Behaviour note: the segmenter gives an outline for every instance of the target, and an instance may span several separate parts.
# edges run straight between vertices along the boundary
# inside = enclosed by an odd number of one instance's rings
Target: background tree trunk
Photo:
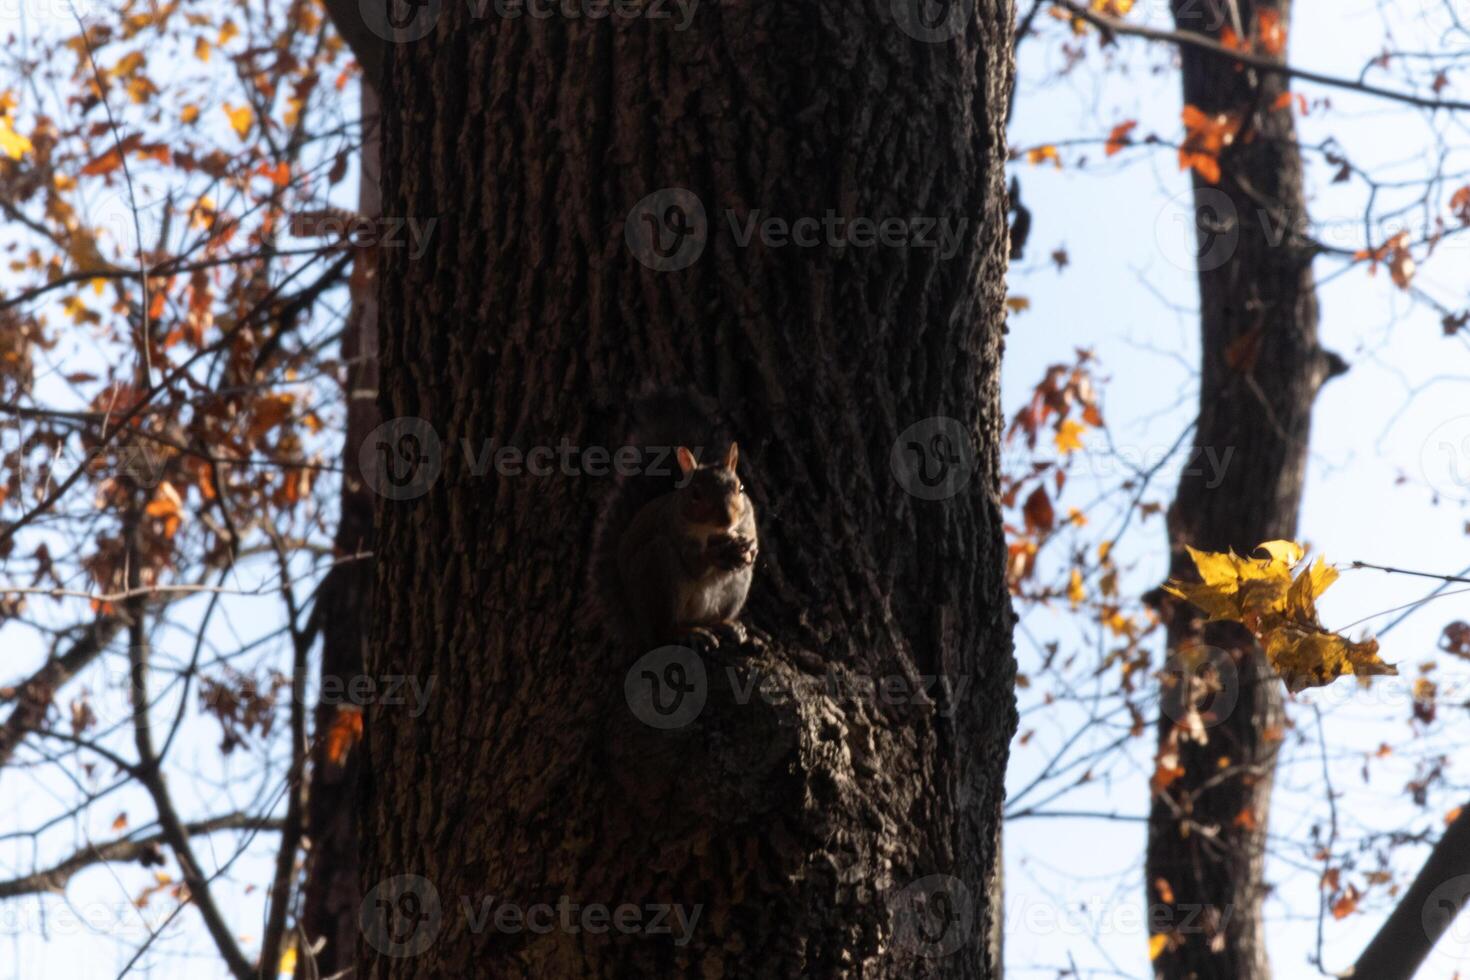
[[[339,710],[353,710],[343,695],[363,673],[373,575],[369,561],[346,561],[329,572],[318,597],[322,641],[321,690],[338,692],[319,701],[314,713],[307,819],[309,843],[300,923],[310,941],[327,940],[315,958],[319,975],[330,976],[354,964],[359,930],[359,859],[361,844],[358,823],[360,753],[349,749],[345,757],[333,758],[332,743],[325,736],[337,721]],[[377,403],[378,383],[377,249],[362,249],[356,258],[350,288],[351,305],[341,347],[346,372],[345,397],[347,421],[342,458],[341,518],[334,543],[341,559],[373,550],[374,475],[363,471],[377,462],[359,452],[380,420]],[[378,100],[371,84],[362,84],[363,145],[360,154],[359,215],[373,220],[380,216]]]
[[[1219,184],[1194,179],[1199,242],[1202,368],[1195,447],[1169,514],[1173,577],[1194,576],[1185,547],[1248,554],[1263,541],[1295,537],[1306,463],[1312,406],[1321,383],[1342,365],[1317,345],[1318,308],[1309,245],[1301,240],[1306,208],[1292,110],[1272,108],[1288,79],[1262,75],[1206,52],[1182,46],[1184,102],[1208,113],[1241,113],[1246,122],[1234,145],[1222,152]],[[1171,664],[1190,663],[1192,648],[1207,647],[1225,686],[1213,705],[1220,718],[1202,742],[1189,739],[1177,724],[1186,717],[1189,684],[1164,685],[1159,726],[1161,759],[1176,749],[1183,773],[1155,794],[1150,816],[1146,871],[1148,898],[1171,942],[1154,962],[1158,977],[1262,980],[1270,975],[1262,924],[1264,849],[1276,754],[1281,736],[1283,687],[1248,634],[1235,624],[1214,624],[1201,632],[1196,609],[1181,604],[1165,603]],[[1276,11],[1289,23],[1290,0],[1173,0],[1177,27],[1217,36],[1225,24],[1247,38],[1259,11]],[[1200,449],[1226,464],[1220,477]],[[1177,680],[1190,669],[1171,671]]]
[[[995,977],[999,816],[1007,747],[1015,725],[1010,611],[998,504],[998,379],[1005,287],[1004,115],[1011,78],[1009,2],[956,4],[957,36],[926,44],[915,11],[900,4],[699,5],[687,31],[664,19],[474,19],[469,4],[444,4],[425,39],[394,47],[384,92],[384,213],[439,221],[423,257],[385,248],[381,292],[383,417],[422,417],[433,428],[389,445],[420,459],[424,494],[381,504],[369,674],[434,684],[427,713],[377,702],[367,711],[363,976],[625,977],[640,976]],[[549,476],[496,471],[484,446],[620,446],[624,399],[648,383],[691,385],[718,400],[761,519],[762,553],[746,618],[772,640],[700,655],[706,704],[687,726],[658,731],[631,712],[623,685],[634,658],[614,642],[585,585],[594,521],[611,483],[555,463]],[[954,255],[933,247],[739,247],[726,210],[739,215],[935,218],[964,224]],[[544,933],[478,919],[506,906],[670,903],[698,916],[686,939],[557,926]],[[939,415],[958,420],[951,452],[946,462],[971,476],[948,500],[908,494],[889,460],[900,432]],[[693,196],[706,212],[709,239],[687,269],[658,272],[641,263],[625,239],[625,220],[694,221]],[[863,679],[892,679],[877,696],[828,689]],[[944,675],[949,688],[912,697],[921,675]],[[683,189],[632,217],[639,200],[663,188]]]

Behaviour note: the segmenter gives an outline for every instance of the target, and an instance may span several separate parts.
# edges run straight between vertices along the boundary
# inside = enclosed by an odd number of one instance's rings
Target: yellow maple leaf
[[[0,151],[12,159],[18,160],[27,153],[32,151],[33,145],[28,138],[16,132],[10,119],[5,115],[0,115]]]
[[[1320,558],[1293,578],[1293,571],[1305,556],[1304,548],[1292,541],[1271,541],[1258,548],[1267,558],[1241,558],[1232,552],[1218,553],[1188,549],[1201,581],[1197,583],[1170,580],[1164,590],[1197,606],[1212,621],[1222,620],[1243,623],[1261,643],[1270,664],[1292,692],[1327,684],[1342,676],[1394,675],[1397,669],[1379,659],[1377,640],[1353,641],[1322,626],[1314,601],[1339,578],[1337,570]]]
[[[1396,668],[1383,662],[1378,655],[1378,642],[1372,638],[1357,643],[1324,629],[1304,630],[1288,624],[1272,630],[1262,636],[1268,658],[1273,667],[1293,694],[1309,687],[1323,686],[1343,676],[1397,675]]]
[[[1086,599],[1086,593],[1080,569],[1074,568],[1071,571],[1067,593],[1068,600],[1074,610]]]
[[[245,139],[255,121],[253,113],[249,106],[234,107],[229,103],[225,103],[222,108],[227,115],[234,130],[241,139]]]
[[[1058,450],[1064,454],[1068,454],[1083,449],[1083,444],[1080,437],[1085,430],[1084,426],[1076,421],[1068,419],[1061,422],[1055,433],[1054,440]]]

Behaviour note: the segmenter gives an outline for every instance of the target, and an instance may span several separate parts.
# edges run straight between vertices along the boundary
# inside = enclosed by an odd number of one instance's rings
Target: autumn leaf
[[[1129,120],[1112,127],[1105,148],[1105,156],[1111,157],[1118,153],[1132,142],[1129,134],[1137,125],[1137,120]]]
[[[122,153],[116,148],[114,148],[95,158],[82,168],[81,173],[85,176],[98,176],[105,175],[121,167],[123,162]]]
[[[1049,533],[1055,525],[1055,510],[1044,488],[1038,486],[1028,497],[1023,506],[1023,513],[1028,533]]]
[[[276,187],[284,187],[289,186],[291,178],[289,163],[282,161],[273,167],[267,163],[262,163],[257,170],[257,174],[268,178]]]
[[[1149,959],[1152,961],[1157,959],[1166,950],[1168,943],[1168,938],[1166,934],[1162,933],[1156,933],[1149,938]]]
[[[1410,244],[1408,231],[1401,231],[1377,248],[1360,250],[1353,255],[1355,260],[1370,260],[1369,275],[1375,275],[1380,262],[1387,264],[1392,280],[1401,289],[1407,289],[1415,272],[1415,262],[1409,250]]]
[[[1234,113],[1219,113],[1212,116],[1192,105],[1186,105],[1181,113],[1185,129],[1185,137],[1179,149],[1180,170],[1192,169],[1209,183],[1219,183],[1220,177],[1219,156],[1224,149],[1232,144],[1241,124],[1241,117]]]
[[[181,523],[183,502],[182,498],[171,482],[163,481],[159,485],[152,499],[146,507],[145,512],[147,516],[164,520],[164,535],[169,538],[173,537]]]
[[[1257,548],[1265,558],[1243,558],[1231,552],[1213,553],[1188,548],[1201,582],[1193,583],[1171,580],[1164,589],[1200,609],[1210,621],[1234,621],[1247,626],[1261,643],[1271,665],[1293,693],[1309,687],[1323,686],[1342,676],[1394,675],[1397,669],[1379,659],[1377,640],[1352,641],[1321,626],[1314,601],[1338,579],[1338,571],[1320,558],[1293,577],[1293,572],[1305,555],[1301,545],[1290,541],[1271,541]]]
[[[1086,593],[1082,576],[1080,570],[1074,567],[1071,571],[1067,593],[1069,603],[1074,610],[1080,606],[1086,599]]]
[[[1450,210],[1463,225],[1470,225],[1470,184],[1456,191],[1452,196],[1449,203]]]
[[[295,404],[295,396],[290,393],[280,393],[262,396],[254,402],[254,418],[248,430],[251,441],[257,441],[273,429],[284,423],[290,416]]]
[[[1249,44],[1240,37],[1233,27],[1227,24],[1222,28],[1220,36],[1220,44],[1224,47],[1231,50],[1245,52],[1249,52]]]
[[[1347,890],[1331,905],[1331,913],[1335,920],[1342,920],[1356,911],[1361,894],[1354,885],[1349,884]]]
[[[1059,452],[1067,454],[1083,449],[1083,444],[1080,437],[1085,430],[1083,424],[1071,419],[1066,419],[1059,424],[1054,436],[1054,441]]]
[[[1279,12],[1271,9],[1261,9],[1257,15],[1257,28],[1261,47],[1265,52],[1274,56],[1281,56],[1285,52],[1287,44],[1287,30]]]
[[[1026,156],[1027,162],[1033,165],[1039,165],[1048,161],[1053,162],[1057,168],[1061,169],[1062,165],[1056,145],[1046,144],[1027,151]]]
[[[351,748],[361,739],[363,731],[363,716],[360,708],[352,705],[338,705],[337,710],[326,736],[325,750],[327,758],[331,763],[340,765],[346,757]]]
[[[228,117],[232,127],[240,139],[245,139],[252,127],[254,119],[253,113],[249,106],[233,107],[230,103],[226,103],[221,107]]]
[[[34,149],[31,140],[16,131],[8,114],[0,114],[0,151],[11,159],[18,160]]]

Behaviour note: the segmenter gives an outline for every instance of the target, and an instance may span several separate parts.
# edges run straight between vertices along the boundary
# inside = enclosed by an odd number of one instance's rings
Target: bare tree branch
[[[1191,31],[1161,29],[1130,23],[1097,13],[1074,0],[1053,0],[1054,5],[1106,32],[1149,39],[1153,41],[1195,47],[1265,72],[1278,74],[1426,108],[1456,111],[1470,111],[1470,102],[1430,98],[1292,66],[1273,58],[1230,48],[1205,35]]]
[[[1365,980],[1410,980],[1443,934],[1453,922],[1470,897],[1470,887],[1441,888],[1457,877],[1470,875],[1470,815],[1463,815],[1448,826],[1411,885],[1402,895],[1388,918],[1359,957],[1350,975]]]
[[[101,616],[88,626],[86,633],[61,656],[52,658],[30,677],[16,688],[15,706],[0,727],[0,768],[7,764],[27,733],[39,728],[58,689],[100,654],[121,629],[121,620],[115,616]]]
[[[153,800],[163,835],[173,852],[189,891],[189,901],[198,907],[205,924],[229,970],[236,980],[253,980],[255,972],[214,900],[209,883],[193,851],[190,836],[171,799],[160,760],[154,749],[148,695],[148,645],[144,599],[134,598],[127,603],[129,641],[130,691],[135,744],[138,755],[137,777]],[[129,540],[128,587],[133,591],[141,585],[139,550],[136,546],[137,526],[128,529]]]
[[[108,862],[132,862],[152,854],[166,839],[163,831],[142,837],[125,837],[90,846],[45,869],[20,877],[0,882],[0,899],[46,892],[61,893],[75,874],[91,866]],[[183,824],[185,832],[192,837],[232,829],[265,830],[280,830],[281,820],[256,817],[241,812]]]

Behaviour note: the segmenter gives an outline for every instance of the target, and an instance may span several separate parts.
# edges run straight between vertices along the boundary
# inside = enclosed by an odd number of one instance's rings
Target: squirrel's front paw
[[[711,652],[722,649],[737,648],[746,644],[750,636],[739,622],[731,621],[704,626],[692,627],[687,632],[687,637],[706,652]]]
[[[726,571],[735,571],[754,564],[757,552],[757,544],[754,538],[724,534],[710,539],[706,549],[711,565]]]

